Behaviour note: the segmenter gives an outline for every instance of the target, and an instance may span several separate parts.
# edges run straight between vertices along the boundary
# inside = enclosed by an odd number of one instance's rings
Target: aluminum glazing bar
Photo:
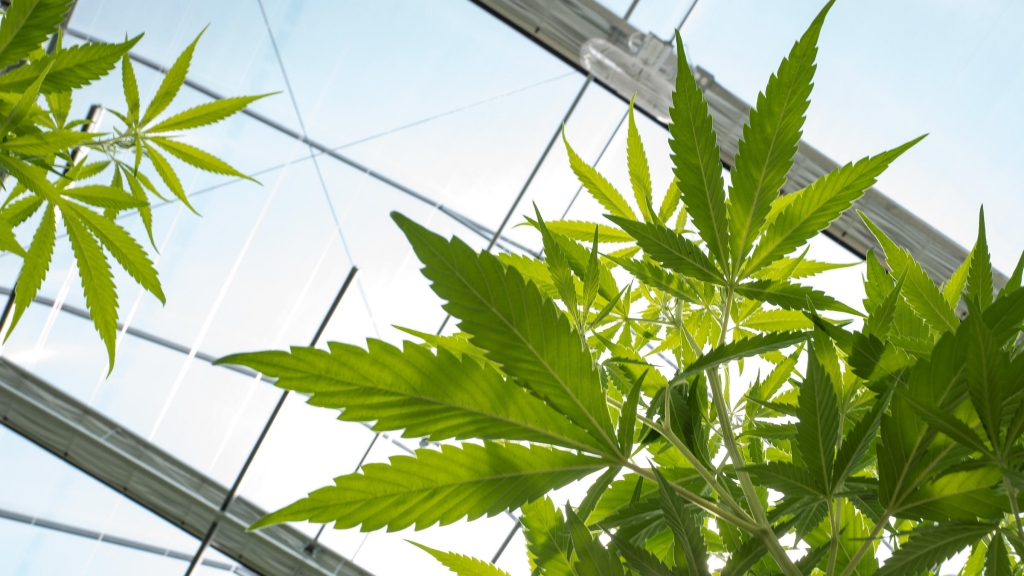
[[[255,532],[247,532],[246,528],[267,513],[244,498],[235,498],[224,513],[219,510],[228,494],[228,488],[197,471],[91,408],[5,359],[0,358],[0,423],[61,458],[196,537],[201,539],[215,520],[220,526],[214,545],[224,554],[263,576],[306,576],[319,575],[370,576],[368,572],[352,564],[330,549],[320,548],[314,558],[303,551],[309,539],[303,532],[286,525],[279,525]]]
[[[628,37],[640,31],[593,0],[471,0],[477,5],[516,28],[523,34],[583,73],[587,72],[579,61],[583,42],[599,37],[628,53]],[[897,243],[909,250],[936,282],[946,281],[967,256],[967,250],[873,187],[853,207],[862,211]],[[716,82],[709,72],[698,67],[694,71],[708,101],[720,143],[723,163],[728,167],[732,165],[750,106]],[[878,245],[854,210],[850,210],[824,231],[826,235],[861,258]],[[808,143],[802,141],[784,193],[794,192],[839,166]],[[1007,278],[997,271],[995,281],[997,289],[1004,285]],[[657,122],[654,111],[644,110],[645,114]],[[616,88],[600,82],[614,93]]]

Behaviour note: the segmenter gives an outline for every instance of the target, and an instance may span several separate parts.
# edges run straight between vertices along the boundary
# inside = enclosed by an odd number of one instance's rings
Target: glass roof
[[[188,79],[223,95],[279,92],[254,104],[253,111],[323,146],[314,148],[250,116],[237,116],[189,139],[261,181],[227,181],[176,164],[199,218],[175,201],[154,207],[154,234],[167,306],[144,294],[121,272],[121,316],[127,325],[178,345],[185,352],[123,334],[116,369],[108,379],[101,343],[87,320],[58,312],[58,305],[85,308],[68,245],[60,244],[40,296],[58,304],[31,307],[1,354],[227,487],[234,482],[280,397],[280,390],[250,376],[211,365],[204,359],[234,352],[309,344],[353,266],[360,270],[318,341],[403,340],[397,325],[434,333],[446,318],[404,239],[388,216],[395,209],[445,235],[457,235],[481,250],[512,211],[498,249],[539,251],[541,244],[531,229],[516,226],[535,203],[547,218],[599,219],[602,211],[578,186],[560,142],[544,152],[562,126],[578,154],[626,189],[623,101],[469,1],[201,0],[156,3],[133,0],[78,0],[69,29],[105,41],[145,32],[136,53],[165,67],[207,25]],[[925,131],[933,134],[884,176],[878,188],[965,246],[973,243],[977,206],[988,202],[990,239],[996,267],[1011,270],[1024,240],[1017,218],[1024,207],[1013,170],[1022,160],[1019,74],[1024,50],[1011,32],[1024,18],[1024,7],[1009,0],[969,4],[846,2],[837,5],[822,35],[817,83],[803,138],[840,162],[892,147]],[[164,549],[194,554],[198,541],[4,428],[0,428],[0,463],[19,474],[0,477],[0,557],[14,558],[7,574],[181,574],[186,561],[99,540],[93,534],[110,534]],[[278,508],[364,464],[408,452],[418,441],[377,434],[289,396],[241,485],[240,494],[265,509]],[[818,8],[817,0],[784,4],[732,0],[697,3],[682,30],[692,61],[713,73],[717,81],[750,103]],[[317,540],[375,575],[448,573],[405,542],[404,538],[490,560],[515,576],[529,574],[521,532],[510,514],[485,520],[390,534],[327,529]],[[637,27],[667,38],[691,8],[690,0],[609,0],[602,3]],[[671,178],[666,130],[638,115],[656,190],[666,189]],[[123,108],[119,73],[77,93],[72,117],[83,117],[91,103]],[[860,268],[826,274],[818,283],[846,301],[860,302]],[[814,259],[851,262],[857,258],[821,237],[811,244]],[[212,550],[199,574],[219,574],[238,566]],[[136,65],[144,101],[162,80],[158,71]],[[14,514],[75,527],[94,537],[31,526]],[[17,272],[17,261],[0,256],[0,282],[9,289]],[[203,93],[186,87],[181,107],[210,101]],[[572,485],[555,495],[563,500],[581,496]],[[139,219],[127,216],[124,225],[143,235]],[[312,539],[320,527],[300,525]]]

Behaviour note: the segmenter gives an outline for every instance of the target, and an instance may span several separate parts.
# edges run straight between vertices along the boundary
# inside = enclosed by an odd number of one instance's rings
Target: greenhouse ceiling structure
[[[664,40],[701,24],[702,0],[477,0],[346,2],[327,0],[237,0],[162,2],[79,0],[67,24],[65,42],[110,41],[145,32],[132,54],[143,93],[152,93],[178,52],[208,24],[186,83],[185,106],[239,94],[278,93],[254,104],[244,113],[192,138],[260,182],[229,180],[179,167],[198,218],[173,200],[153,207],[156,260],[168,297],[166,307],[124,279],[117,368],[107,376],[106,356],[89,320],[69,246],[60,244],[40,295],[0,354],[0,573],[15,574],[148,574],[375,575],[445,573],[404,539],[493,561],[513,575],[529,574],[519,522],[513,513],[419,532],[370,533],[295,523],[247,533],[253,521],[339,476],[419,447],[418,440],[383,434],[310,406],[247,369],[211,364],[228,353],[339,341],[403,340],[400,326],[434,334],[452,330],[389,212],[399,211],[443,234],[460,236],[475,248],[539,256],[543,247],[536,233],[519,225],[535,205],[553,218],[597,219],[601,208],[580,192],[560,141],[562,129],[582,157],[622,182],[624,122],[629,95],[637,90],[640,128],[652,160],[656,188],[670,185],[665,98],[656,55],[642,61],[645,49],[672,50]],[[965,248],[880,190],[872,189],[855,205],[919,259],[935,281],[948,278],[968,254]],[[711,107],[728,170],[754,93],[740,96],[721,85],[696,55],[693,66]],[[831,258],[863,259],[877,244],[852,210],[834,223],[814,248]],[[803,142],[784,192],[793,192],[837,166],[825,144]],[[72,116],[85,119],[92,105],[120,107],[120,81],[116,74],[77,93]],[[0,294],[10,295],[19,270],[14,258],[0,257]],[[653,80],[641,86],[608,66],[623,61]],[[855,284],[861,272],[852,269],[838,282]],[[140,222],[126,218],[125,227],[144,235]],[[107,114],[98,129],[108,130],[115,120]]]

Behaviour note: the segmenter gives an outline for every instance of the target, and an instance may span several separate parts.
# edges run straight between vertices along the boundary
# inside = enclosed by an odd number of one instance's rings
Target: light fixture
[[[629,99],[635,94],[636,104],[664,123],[669,123],[669,111],[677,71],[676,56],[671,44],[650,33],[644,34],[637,32],[630,36],[627,43],[628,52],[603,38],[593,38],[583,43],[580,52],[580,60],[584,68],[624,98]]]

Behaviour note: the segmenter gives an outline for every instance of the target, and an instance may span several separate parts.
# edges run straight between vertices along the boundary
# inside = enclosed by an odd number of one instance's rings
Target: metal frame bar
[[[226,512],[236,497],[242,483],[261,446],[289,395],[290,390],[284,390],[247,457],[234,482],[227,494],[220,508],[221,513]],[[311,341],[310,346],[314,347],[320,339],[342,299],[350,287],[358,272],[358,268],[353,266],[350,270]],[[190,576],[194,570],[201,562],[204,552],[216,536],[220,526],[219,521],[215,520],[211,525],[190,563],[184,576]],[[304,551],[309,546],[303,546]]]
[[[593,0],[469,0],[478,6],[513,27],[540,46],[582,73],[587,72],[579,62],[580,47],[590,38],[603,38],[625,50],[627,40],[637,29]],[[910,251],[934,281],[940,282],[947,280],[967,256],[968,251],[875,188],[870,188],[853,207],[866,214],[897,243]],[[719,139],[723,164],[727,167],[732,166],[750,106],[714,81],[714,76],[698,66],[694,72],[704,91]],[[880,255],[879,245],[853,209],[835,221],[822,233],[863,259],[872,248]],[[794,166],[781,193],[795,192],[839,165],[806,142],[801,141]],[[1006,276],[995,270],[995,286],[1005,286]],[[638,107],[645,114],[660,125],[667,127],[649,112]],[[614,88],[595,79],[616,95]]]
[[[195,554],[153,545],[144,542],[95,531],[63,523],[24,514],[9,510],[0,509],[0,519],[7,520],[101,542],[184,561],[189,561]],[[202,565],[228,572],[252,576],[257,576],[247,569],[234,563],[230,564],[213,560],[204,560]]]
[[[332,550],[322,547],[314,558],[302,551],[310,539],[306,534],[288,525],[277,525],[255,532],[248,532],[247,527],[267,513],[244,498],[235,498],[224,512],[220,508],[230,490],[192,468],[88,406],[5,359],[0,358],[0,422],[9,428],[198,538],[202,538],[216,520],[220,526],[214,545],[220,551],[249,569],[266,576],[295,576],[318,575],[371,576],[368,572],[352,564]]]

